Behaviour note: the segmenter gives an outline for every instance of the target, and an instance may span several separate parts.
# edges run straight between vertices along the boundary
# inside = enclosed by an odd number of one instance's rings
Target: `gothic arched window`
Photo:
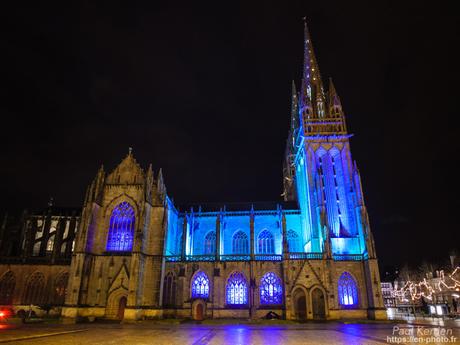
[[[39,272],[34,272],[30,277],[27,283],[23,301],[23,303],[27,305],[32,304],[36,305],[41,304],[45,301],[45,278],[43,274]]]
[[[299,236],[296,231],[289,229],[291,230],[288,230],[286,235],[288,244],[288,251],[291,252],[301,252],[300,240]]]
[[[272,272],[267,272],[262,278],[260,284],[260,300],[261,304],[282,304],[282,287],[281,280],[276,274]]]
[[[230,275],[227,283],[226,296],[227,304],[232,305],[243,305],[247,304],[247,283],[245,278],[243,274],[239,272],[235,272]]]
[[[50,236],[47,242],[46,248],[46,252],[49,253],[51,253],[53,251],[54,247],[54,242],[55,236],[54,234]]]
[[[215,231],[211,231],[206,234],[204,242],[204,254],[206,255],[210,255],[215,254],[216,250],[216,235]]]
[[[242,231],[238,231],[233,235],[232,244],[232,253],[235,254],[247,254],[248,252],[249,247],[248,242],[248,236]]]
[[[207,276],[204,272],[200,271],[194,276],[192,283],[192,298],[208,298],[209,296],[209,280]]]
[[[271,232],[267,230],[263,230],[258,236],[258,253],[261,254],[270,254],[274,253],[274,238]]]
[[[12,304],[13,293],[15,288],[15,277],[13,271],[9,271],[3,275],[0,281],[0,305],[8,305]]]
[[[65,301],[65,297],[67,289],[67,285],[69,276],[69,272],[64,272],[59,275],[55,281],[54,286],[54,294],[53,303],[59,305],[63,305]]]
[[[338,291],[339,301],[340,305],[347,307],[353,307],[358,305],[358,288],[356,282],[349,272],[343,272],[338,281]]]
[[[112,212],[110,223],[107,244],[107,251],[131,251],[132,249],[135,221],[135,215],[133,207],[128,202],[121,202]]]
[[[175,305],[176,297],[176,279],[174,273],[170,272],[165,276],[164,280],[163,291],[163,305],[166,306],[173,306]]]

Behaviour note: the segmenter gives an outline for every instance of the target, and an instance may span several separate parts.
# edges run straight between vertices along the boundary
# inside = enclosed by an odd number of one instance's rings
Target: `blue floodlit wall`
[[[216,231],[216,215],[208,215],[210,216],[203,215],[205,216],[195,217],[194,220],[195,225],[192,234],[192,241],[191,245],[192,249],[190,255],[205,255],[204,247],[205,249],[205,238],[207,234],[211,231]]]
[[[254,220],[254,245],[255,247],[254,252],[257,254],[262,254],[264,253],[259,251],[259,242],[260,240],[259,235],[264,231],[269,231],[273,237],[274,247],[274,251],[270,253],[267,252],[266,254],[275,254],[282,255],[282,226],[278,214],[265,214],[263,215],[255,215]]]
[[[250,252],[249,248],[250,242],[250,219],[249,214],[245,215],[226,215],[224,218],[223,224],[221,224],[221,254],[228,255],[234,254],[232,250],[233,235],[239,231],[241,231],[248,236],[247,237],[249,244],[247,253],[236,253],[239,254],[249,254]]]
[[[330,145],[325,148],[320,142],[315,152],[308,143],[302,143],[297,149],[295,163],[295,178],[298,203],[301,211],[300,226],[305,252],[323,252],[324,246],[325,234],[320,222],[322,206],[324,207],[330,232],[331,248],[333,254],[363,254],[365,250],[363,234],[357,202],[360,191],[356,185],[348,142],[341,145],[341,149]]]
[[[302,222],[300,212],[287,212],[285,216],[286,220],[286,231],[290,234],[294,234],[293,238],[294,246],[295,250],[289,250],[292,252],[303,252],[307,243],[307,235],[305,231],[303,231]],[[289,237],[288,240],[289,243]]]
[[[165,248],[165,255],[171,256],[172,255],[181,255],[182,238],[183,218],[181,220],[177,211],[171,201],[168,197],[166,197],[167,219],[166,245]]]

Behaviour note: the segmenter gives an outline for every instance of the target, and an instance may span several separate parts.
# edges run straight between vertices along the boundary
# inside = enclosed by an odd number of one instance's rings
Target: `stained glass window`
[[[346,306],[350,307],[358,305],[358,290],[357,285],[353,277],[348,272],[344,272],[340,277],[338,283],[338,290],[339,302],[342,306]]]
[[[300,252],[302,251],[301,248],[299,240],[300,240],[299,235],[294,230],[290,229],[291,230],[288,230],[286,235],[287,235],[288,248],[289,252]]]
[[[204,254],[206,255],[210,255],[215,254],[216,242],[216,235],[215,231],[211,231],[206,234],[204,242]]]
[[[195,274],[192,284],[192,298],[208,298],[209,296],[209,280],[207,276],[204,272],[200,271],[199,272]]]
[[[7,305],[12,304],[13,295],[15,287],[15,277],[13,272],[12,271],[8,271],[8,272],[4,274],[0,280],[0,305]]]
[[[113,210],[111,215],[107,245],[107,251],[132,251],[134,229],[135,223],[135,216],[133,207],[127,202],[122,202]]]
[[[247,283],[245,278],[243,274],[239,272],[235,272],[230,275],[227,284],[226,292],[227,300],[227,304],[232,305],[243,305],[247,304]]]
[[[261,254],[270,254],[274,253],[274,238],[271,232],[267,230],[264,230],[259,234],[258,239],[258,253]]]
[[[268,272],[262,277],[260,285],[260,300],[261,304],[282,304],[282,287],[281,280],[276,274],[272,272]]]
[[[248,242],[248,236],[242,231],[238,231],[233,235],[232,248],[232,253],[235,254],[247,254],[248,252],[249,247]]]

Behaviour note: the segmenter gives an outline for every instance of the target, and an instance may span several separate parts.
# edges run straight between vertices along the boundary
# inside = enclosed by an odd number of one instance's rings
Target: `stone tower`
[[[291,122],[286,151],[284,170],[284,200],[297,200],[301,213],[302,222],[306,231],[307,240],[304,248],[306,252],[322,252],[327,259],[344,258],[359,255],[365,255],[364,266],[368,303],[369,317],[384,318],[383,302],[380,293],[380,281],[373,237],[370,229],[368,216],[364,201],[360,176],[356,162],[352,160],[349,140],[351,136],[347,131],[344,113],[341,102],[333,83],[330,78],[327,94],[324,90],[321,76],[308,29],[305,22],[304,47],[304,62],[300,93],[297,94],[294,81],[292,89]]]

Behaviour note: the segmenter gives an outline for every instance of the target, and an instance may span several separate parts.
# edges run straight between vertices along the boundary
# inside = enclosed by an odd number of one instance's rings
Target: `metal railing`
[[[320,252],[316,253],[315,253],[296,252],[292,253],[288,253],[289,257],[289,259],[296,260],[306,260],[304,259],[311,260],[319,260],[323,258],[323,253]]]
[[[256,261],[281,261],[282,259],[282,255],[272,254],[256,254],[254,257]]]
[[[335,261],[360,261],[364,260],[364,256],[361,254],[335,254],[334,253],[333,258]]]

